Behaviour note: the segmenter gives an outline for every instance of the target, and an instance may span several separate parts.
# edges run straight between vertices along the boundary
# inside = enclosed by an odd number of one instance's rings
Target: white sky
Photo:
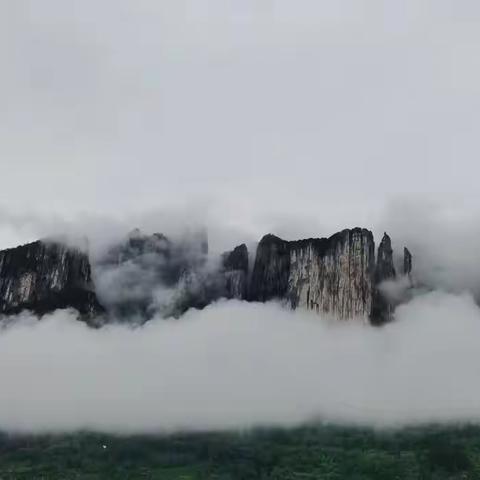
[[[72,218],[81,213],[123,216],[131,213],[181,205],[205,206],[236,227],[259,231],[277,224],[296,225],[306,221],[322,230],[311,234],[323,235],[348,226],[372,226],[391,199],[433,199],[460,212],[479,210],[478,167],[480,112],[480,3],[473,0],[406,0],[399,2],[373,0],[68,0],[0,0],[0,220],[0,247],[13,244],[36,232],[19,231],[10,220],[12,215],[58,215]]]

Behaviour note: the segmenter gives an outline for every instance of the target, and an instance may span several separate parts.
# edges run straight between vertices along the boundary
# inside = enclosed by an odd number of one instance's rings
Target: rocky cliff
[[[248,299],[251,301],[265,302],[270,300],[284,298],[286,295],[290,271],[290,247],[288,242],[270,234],[263,237],[258,245],[255,260],[251,281],[249,286]]]
[[[374,263],[374,242],[372,233],[364,229],[356,228],[338,233],[329,238],[304,240],[288,242],[271,235],[264,236],[259,245],[253,272],[249,298],[256,301],[266,301],[274,298],[283,299],[293,308],[302,308],[332,315],[340,319],[352,318],[357,316],[369,317],[371,313]]]
[[[396,304],[385,294],[384,285],[396,277],[391,239],[386,233],[379,246],[376,260],[373,235],[368,229],[355,228],[344,230],[328,238],[287,241],[270,234],[263,237],[258,246],[252,271],[249,271],[249,251],[243,244],[213,260],[208,257],[208,243],[204,232],[184,236],[173,241],[161,234],[146,235],[137,230],[132,231],[125,239],[114,246],[95,264],[94,275],[96,287],[94,291],[89,260],[85,254],[58,244],[39,242],[0,252],[0,313],[15,313],[27,308],[41,314],[60,308],[74,307],[83,315],[93,316],[103,311],[102,304],[111,319],[133,322],[143,322],[157,315],[163,317],[177,317],[190,308],[203,308],[219,298],[235,299],[263,302],[276,299],[293,308],[309,310],[343,320],[353,318],[369,319],[373,324],[382,324],[391,320]],[[410,279],[412,268],[412,254],[404,249],[403,272]]]
[[[385,292],[382,288],[384,282],[392,281],[396,278],[396,274],[393,257],[393,251],[390,237],[385,233],[379,246],[378,250],[377,259],[374,277],[374,282],[373,301],[371,318],[373,323],[378,324],[382,324],[391,320],[393,314],[394,306],[391,301],[387,298]]]
[[[404,251],[403,272],[405,276],[410,276],[412,272],[413,264],[413,257],[411,253],[407,247],[406,248],[405,246]]]
[[[40,315],[62,308],[76,308],[83,316],[92,317],[104,311],[97,299],[92,281],[90,264],[87,255],[79,251],[57,243],[37,241],[20,247],[0,251],[0,314],[14,314],[26,309]]]
[[[225,253],[222,258],[223,274],[225,278],[225,289],[224,296],[229,299],[238,299],[243,300],[247,298],[248,284],[248,277],[249,265],[248,250],[246,245],[242,244],[234,249],[233,251]]]

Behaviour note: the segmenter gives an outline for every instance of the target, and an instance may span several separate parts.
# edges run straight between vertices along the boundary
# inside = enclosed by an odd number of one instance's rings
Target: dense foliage
[[[214,479],[221,480],[246,479],[274,480],[295,479],[353,479],[357,480],[376,479],[382,480],[397,479],[480,479],[480,427],[436,427],[409,429],[392,432],[324,426],[288,430],[274,429],[234,433],[179,434],[171,436],[144,436],[122,437],[85,433],[71,435],[24,437],[6,435],[0,436],[0,479],[56,480],[79,479],[151,479],[174,480]]]

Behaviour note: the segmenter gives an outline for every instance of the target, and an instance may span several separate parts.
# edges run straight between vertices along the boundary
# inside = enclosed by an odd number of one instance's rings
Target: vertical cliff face
[[[233,251],[225,253],[222,259],[223,268],[225,279],[225,297],[229,299],[238,299],[242,300],[246,299],[248,284],[247,286],[249,265],[248,250],[246,245],[242,244],[234,249]]]
[[[368,318],[371,309],[372,295],[372,273],[374,265],[374,245],[373,236],[370,231],[359,229],[343,231],[327,239],[308,240],[291,243],[291,259],[287,298],[293,308],[300,307],[322,313],[328,313],[339,319],[358,317]]]
[[[391,238],[385,233],[380,244],[378,249],[377,262],[375,272],[375,282],[378,284],[386,280],[394,279],[396,275],[393,258],[393,251],[391,242]]]
[[[404,254],[403,271],[404,275],[409,276],[411,275],[412,271],[413,262],[413,258],[411,253],[407,247],[405,247],[404,250]]]
[[[383,324],[391,320],[393,314],[394,306],[386,296],[382,288],[383,282],[396,279],[396,274],[393,257],[393,251],[390,237],[385,233],[379,246],[378,251],[374,282],[375,286],[373,294],[373,302],[371,319],[373,324]]]
[[[260,301],[264,301],[274,298],[284,299],[294,308],[300,307],[322,313],[329,313],[340,319],[352,318],[358,316],[367,317],[371,314],[372,294],[372,277],[374,266],[374,243],[372,233],[367,230],[357,228],[343,231],[327,239],[311,239],[293,242],[287,242],[271,235],[264,237],[259,245],[252,278],[250,299]]]
[[[19,247],[0,251],[0,314],[14,314],[26,309],[40,315],[62,308],[72,307],[78,310],[82,315],[90,317],[104,311],[95,294],[91,277],[91,269],[87,255],[81,252],[56,243],[49,243],[39,241]]]
[[[365,229],[356,228],[342,231],[327,239],[311,239],[289,242],[272,235],[265,236],[259,244],[249,292],[249,299],[255,301],[282,300],[293,308],[301,308],[319,313],[331,315],[338,319],[364,318],[374,324],[382,324],[392,320],[394,306],[383,294],[382,286],[385,282],[396,278],[391,240],[386,233],[379,245],[377,259],[375,259],[375,245],[372,233]],[[406,248],[404,262],[405,271],[409,274],[412,268],[412,257]]]
[[[278,237],[269,234],[262,238],[257,248],[256,257],[249,290],[249,300],[263,302],[274,299],[280,299],[285,297],[287,291],[290,271],[290,249],[289,242],[283,240]]]

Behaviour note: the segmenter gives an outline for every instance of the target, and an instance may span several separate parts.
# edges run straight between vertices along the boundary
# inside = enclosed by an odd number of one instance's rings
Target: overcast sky
[[[9,222],[14,215],[55,215],[72,217],[80,213],[123,216],[129,213],[181,205],[208,208],[238,227],[253,230],[259,225],[310,220],[323,235],[351,225],[372,226],[391,199],[429,199],[459,211],[476,211],[480,205],[478,172],[480,101],[480,2],[473,0],[405,0],[401,2],[369,0],[41,0],[0,0],[0,189],[1,247],[23,240],[27,233],[15,230]]]

